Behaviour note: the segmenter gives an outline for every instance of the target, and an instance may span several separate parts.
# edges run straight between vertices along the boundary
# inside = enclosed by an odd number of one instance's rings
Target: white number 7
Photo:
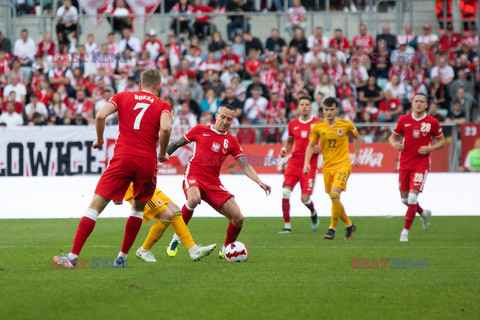
[[[138,115],[137,116],[134,123],[134,128],[135,130],[139,130],[140,128],[140,123],[143,116],[146,111],[150,105],[151,104],[143,103],[137,103],[134,108],[134,110],[139,109],[139,108],[142,109]]]

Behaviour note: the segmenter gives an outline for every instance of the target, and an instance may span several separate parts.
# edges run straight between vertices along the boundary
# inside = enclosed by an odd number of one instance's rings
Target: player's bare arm
[[[315,144],[314,142],[310,141],[307,147],[305,154],[305,158],[303,172],[305,174],[309,174],[311,168],[310,165],[310,161],[312,156],[314,152]]]
[[[399,136],[398,136],[393,133],[392,133],[389,138],[389,142],[392,147],[396,150],[399,151],[403,151],[404,147],[402,143],[398,140]]]
[[[104,142],[103,136],[105,128],[106,118],[110,115],[116,112],[116,108],[114,104],[110,102],[107,102],[99,111],[95,117],[95,125],[96,133],[97,137],[92,146],[94,149],[100,149]]]
[[[184,139],[186,138],[182,137],[180,139],[176,141],[169,144],[167,148],[167,153],[170,155],[174,153],[177,149],[183,146],[188,144],[189,142]]]
[[[285,144],[282,148],[280,152],[280,157],[285,157],[287,152],[289,152],[293,146],[294,144],[294,138],[289,136]]]
[[[263,190],[265,190],[267,197],[271,192],[271,187],[263,182],[261,181],[256,172],[251,166],[244,155],[242,155],[236,159],[237,163],[245,174],[248,177],[252,180],[256,182]]]
[[[160,128],[159,141],[160,147],[159,160],[160,162],[164,162],[168,160],[169,156],[167,153],[167,148],[170,137],[171,132],[171,128],[172,118],[170,113],[165,112],[161,114],[160,124]]]
[[[359,155],[360,151],[361,143],[362,142],[360,134],[357,132],[356,136],[353,137],[354,141],[355,156],[354,165],[357,168],[359,168],[361,164],[360,163],[360,159]]]
[[[445,146],[446,142],[445,138],[443,135],[442,137],[438,138],[435,143],[430,146],[423,146],[419,148],[418,152],[422,155],[427,155],[432,152],[443,148]]]

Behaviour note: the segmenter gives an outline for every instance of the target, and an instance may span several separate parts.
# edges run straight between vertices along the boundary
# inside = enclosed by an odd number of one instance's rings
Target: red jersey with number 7
[[[114,104],[118,112],[119,126],[119,133],[114,151],[114,155],[128,154],[150,158],[157,159],[156,145],[159,139],[160,121],[161,115],[165,112],[171,114],[172,108],[167,102],[163,101],[148,91],[143,90],[141,91],[117,93],[108,101]]]
[[[189,177],[202,178],[205,182],[216,183],[220,183],[219,175],[221,167],[225,159],[231,154],[236,159],[244,154],[240,146],[236,137],[228,132],[221,133],[214,129],[212,125],[197,125],[184,135],[184,139],[188,142],[195,142],[195,145],[192,157],[189,162],[185,174],[185,179],[189,180]]]
[[[439,138],[443,136],[443,131],[438,121],[434,118],[426,114],[419,119],[414,118],[413,114],[406,115],[402,115],[399,119],[393,133],[398,136],[403,135],[403,144],[404,148],[400,155],[400,170],[430,170],[430,155],[422,155],[417,151],[423,146],[430,146],[432,143],[432,138]]]

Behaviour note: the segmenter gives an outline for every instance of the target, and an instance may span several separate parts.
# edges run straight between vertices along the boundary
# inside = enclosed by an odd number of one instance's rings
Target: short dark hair
[[[301,100],[307,100],[311,103],[312,101],[310,97],[308,96],[302,96],[298,99],[298,103],[300,103]]]
[[[230,110],[235,110],[233,106],[229,104],[221,104],[219,108],[222,107],[224,107]]]
[[[419,92],[415,94],[414,97],[418,95],[423,96],[425,97],[427,102],[428,102],[429,98],[428,98],[427,94]]]
[[[336,108],[337,106],[338,108],[338,100],[334,97],[330,97],[326,98],[323,102],[323,105],[326,107],[332,107],[334,104]]]

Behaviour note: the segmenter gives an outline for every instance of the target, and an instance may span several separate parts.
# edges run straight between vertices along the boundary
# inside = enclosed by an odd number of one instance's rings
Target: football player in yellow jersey
[[[151,200],[147,201],[143,214],[144,221],[147,222],[153,219],[157,220],[152,226],[144,243],[136,252],[136,256],[140,259],[147,262],[157,262],[151,251],[153,246],[162,236],[167,228],[171,224],[175,232],[180,238],[187,248],[193,261],[197,261],[211,253],[215,249],[216,244],[205,246],[200,246],[196,245],[192,238],[191,234],[182,217],[179,207],[159,189],[157,188]],[[131,204],[133,200],[133,184],[130,184],[124,198]]]
[[[354,164],[357,169],[360,165],[359,154],[361,142],[361,138],[355,126],[351,121],[341,119],[337,117],[338,107],[338,102],[336,98],[331,97],[324,99],[323,106],[323,112],[325,119],[314,124],[311,130],[310,141],[306,151],[303,173],[307,175],[310,171],[310,160],[313,154],[314,148],[319,139],[323,155],[323,173],[326,191],[330,196],[332,203],[332,211],[331,224],[327,233],[324,237],[326,239],[334,239],[339,218],[346,224],[346,231],[345,240],[352,239],[352,235],[356,228],[350,219],[346,214],[340,199],[341,192],[346,190],[346,184],[351,171],[351,161],[348,148],[349,136],[353,137],[355,150],[355,157]]]

